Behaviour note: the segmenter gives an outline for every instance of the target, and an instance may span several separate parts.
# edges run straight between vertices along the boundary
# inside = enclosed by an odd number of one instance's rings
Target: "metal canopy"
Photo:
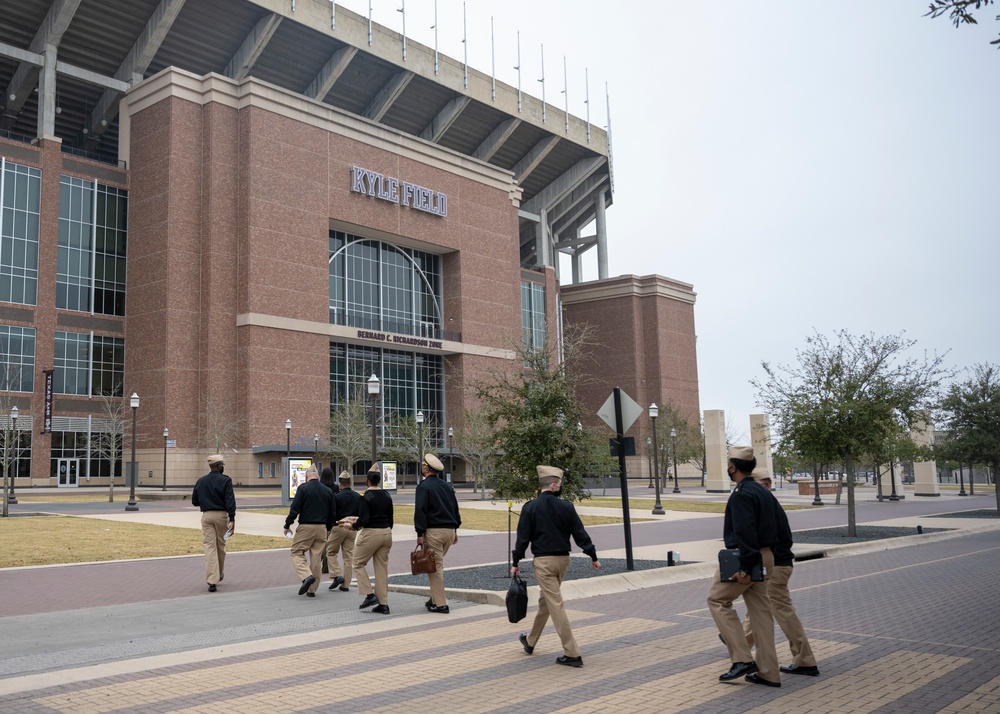
[[[465,85],[462,62],[441,56],[440,75],[413,59],[423,46],[408,40],[408,61],[403,61],[400,35],[378,25],[372,45],[351,30],[367,23],[366,19],[336,5],[316,0],[300,0],[298,13],[277,0],[4,0],[0,28],[0,86],[8,90],[1,98],[0,135],[31,140],[38,135],[40,57],[54,46],[58,63],[56,70],[54,132],[66,150],[77,150],[101,161],[118,161],[118,88],[172,66],[197,74],[217,73],[237,78],[250,76],[314,98],[346,111],[516,173],[522,189],[522,206],[559,206],[559,217],[572,217],[572,231],[594,217],[594,190],[578,190],[579,183],[566,180],[583,166],[598,174],[610,173],[608,133],[595,125],[568,135],[563,110],[549,103],[544,123],[539,99],[524,96],[524,111]],[[534,221],[521,218],[523,241],[534,238]],[[336,29],[330,29],[329,9],[336,8]],[[497,87],[513,95],[517,90],[497,81]],[[606,182],[605,204],[611,204],[610,182]],[[584,121],[571,117],[578,129]]]

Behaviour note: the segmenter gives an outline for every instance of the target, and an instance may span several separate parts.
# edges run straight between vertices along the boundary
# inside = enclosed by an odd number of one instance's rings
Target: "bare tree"
[[[201,416],[204,426],[204,435],[202,441],[202,446],[211,450],[215,453],[221,453],[223,448],[236,449],[233,445],[237,443],[245,423],[244,419],[234,416],[230,408],[221,408],[213,402],[209,402]]]
[[[473,479],[474,491],[480,488],[480,498],[485,499],[486,483],[494,471],[498,456],[493,447],[493,432],[487,420],[483,414],[477,411],[465,411],[461,428],[454,433],[455,445],[461,457],[469,467],[470,473]]]
[[[344,464],[346,470],[352,472],[355,463],[369,455],[371,430],[370,411],[365,402],[365,394],[361,386],[354,390],[353,398],[334,406],[328,426],[328,431],[324,453],[328,453]]]
[[[125,426],[130,407],[126,398],[103,392],[100,396],[101,401],[99,409],[101,416],[92,423],[96,429],[91,434],[90,450],[93,456],[100,460],[107,460],[110,464],[109,493],[109,503],[113,502],[116,466],[122,455],[125,433]]]
[[[0,395],[0,418],[2,445],[3,491],[2,516],[8,517],[8,504],[11,468],[15,460],[16,450],[19,446],[10,415],[11,410],[15,403],[14,395],[8,391],[2,391]],[[0,368],[0,389],[8,390],[20,381],[21,366],[4,363]]]

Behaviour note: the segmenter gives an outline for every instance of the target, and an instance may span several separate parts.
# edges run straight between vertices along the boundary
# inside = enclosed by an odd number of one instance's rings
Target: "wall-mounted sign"
[[[359,167],[355,166],[351,170],[351,191],[370,196],[406,207],[444,217],[447,216],[447,195],[420,186]]]
[[[364,330],[357,330],[357,337],[360,339],[366,339],[403,345],[440,349],[443,347],[442,341],[432,340],[425,338]]]

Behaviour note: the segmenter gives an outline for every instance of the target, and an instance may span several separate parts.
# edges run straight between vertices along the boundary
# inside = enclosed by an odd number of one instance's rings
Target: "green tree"
[[[544,463],[564,469],[562,495],[571,501],[587,497],[584,485],[585,476],[608,473],[611,460],[606,439],[580,427],[584,413],[577,392],[581,372],[567,368],[586,358],[591,346],[589,328],[565,330],[560,352],[550,345],[540,348],[519,348],[518,365],[523,364],[525,368],[496,373],[474,385],[474,392],[482,406],[481,411],[491,434],[491,451],[501,455],[495,480],[494,496],[498,498],[529,499],[538,493],[536,466]]]
[[[940,404],[943,415],[942,427],[948,432],[948,439],[942,451],[950,458],[960,462],[984,464],[991,468],[995,476],[1000,465],[1000,367],[988,363],[973,365],[968,376],[964,381],[951,384]],[[1000,514],[1000,479],[994,478],[994,483],[998,514]]]
[[[972,14],[971,9],[979,10],[993,4],[994,0],[931,0],[928,11],[924,16],[934,18],[947,14],[956,28],[964,24],[979,24]],[[1000,38],[990,42],[990,44],[997,45],[1000,50]]]
[[[942,365],[942,357],[905,358],[904,353],[916,344],[900,335],[881,337],[871,335],[855,336],[840,330],[835,342],[817,333],[807,338],[805,348],[797,352],[797,367],[761,363],[767,380],[751,380],[761,404],[775,417],[775,429],[786,450],[821,463],[843,463],[847,474],[848,494],[848,536],[856,536],[854,465],[856,459],[877,454],[904,432],[915,430],[936,398],[943,379],[949,375]]]

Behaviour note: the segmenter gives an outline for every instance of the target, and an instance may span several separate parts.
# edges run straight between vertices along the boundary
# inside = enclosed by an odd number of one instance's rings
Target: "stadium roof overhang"
[[[449,58],[377,24],[325,0],[146,0],[23,0],[5,5],[0,31],[0,86],[4,87],[0,135],[28,139],[50,135],[62,140],[63,149],[113,163],[118,160],[118,102],[128,88],[171,65],[201,75],[215,72],[238,80],[249,76],[311,97],[390,128],[511,171],[522,189],[521,219],[522,261],[534,266],[535,227],[543,215],[555,249],[573,253],[594,244],[579,233],[594,218],[598,196],[611,205],[613,180],[607,131]]]

